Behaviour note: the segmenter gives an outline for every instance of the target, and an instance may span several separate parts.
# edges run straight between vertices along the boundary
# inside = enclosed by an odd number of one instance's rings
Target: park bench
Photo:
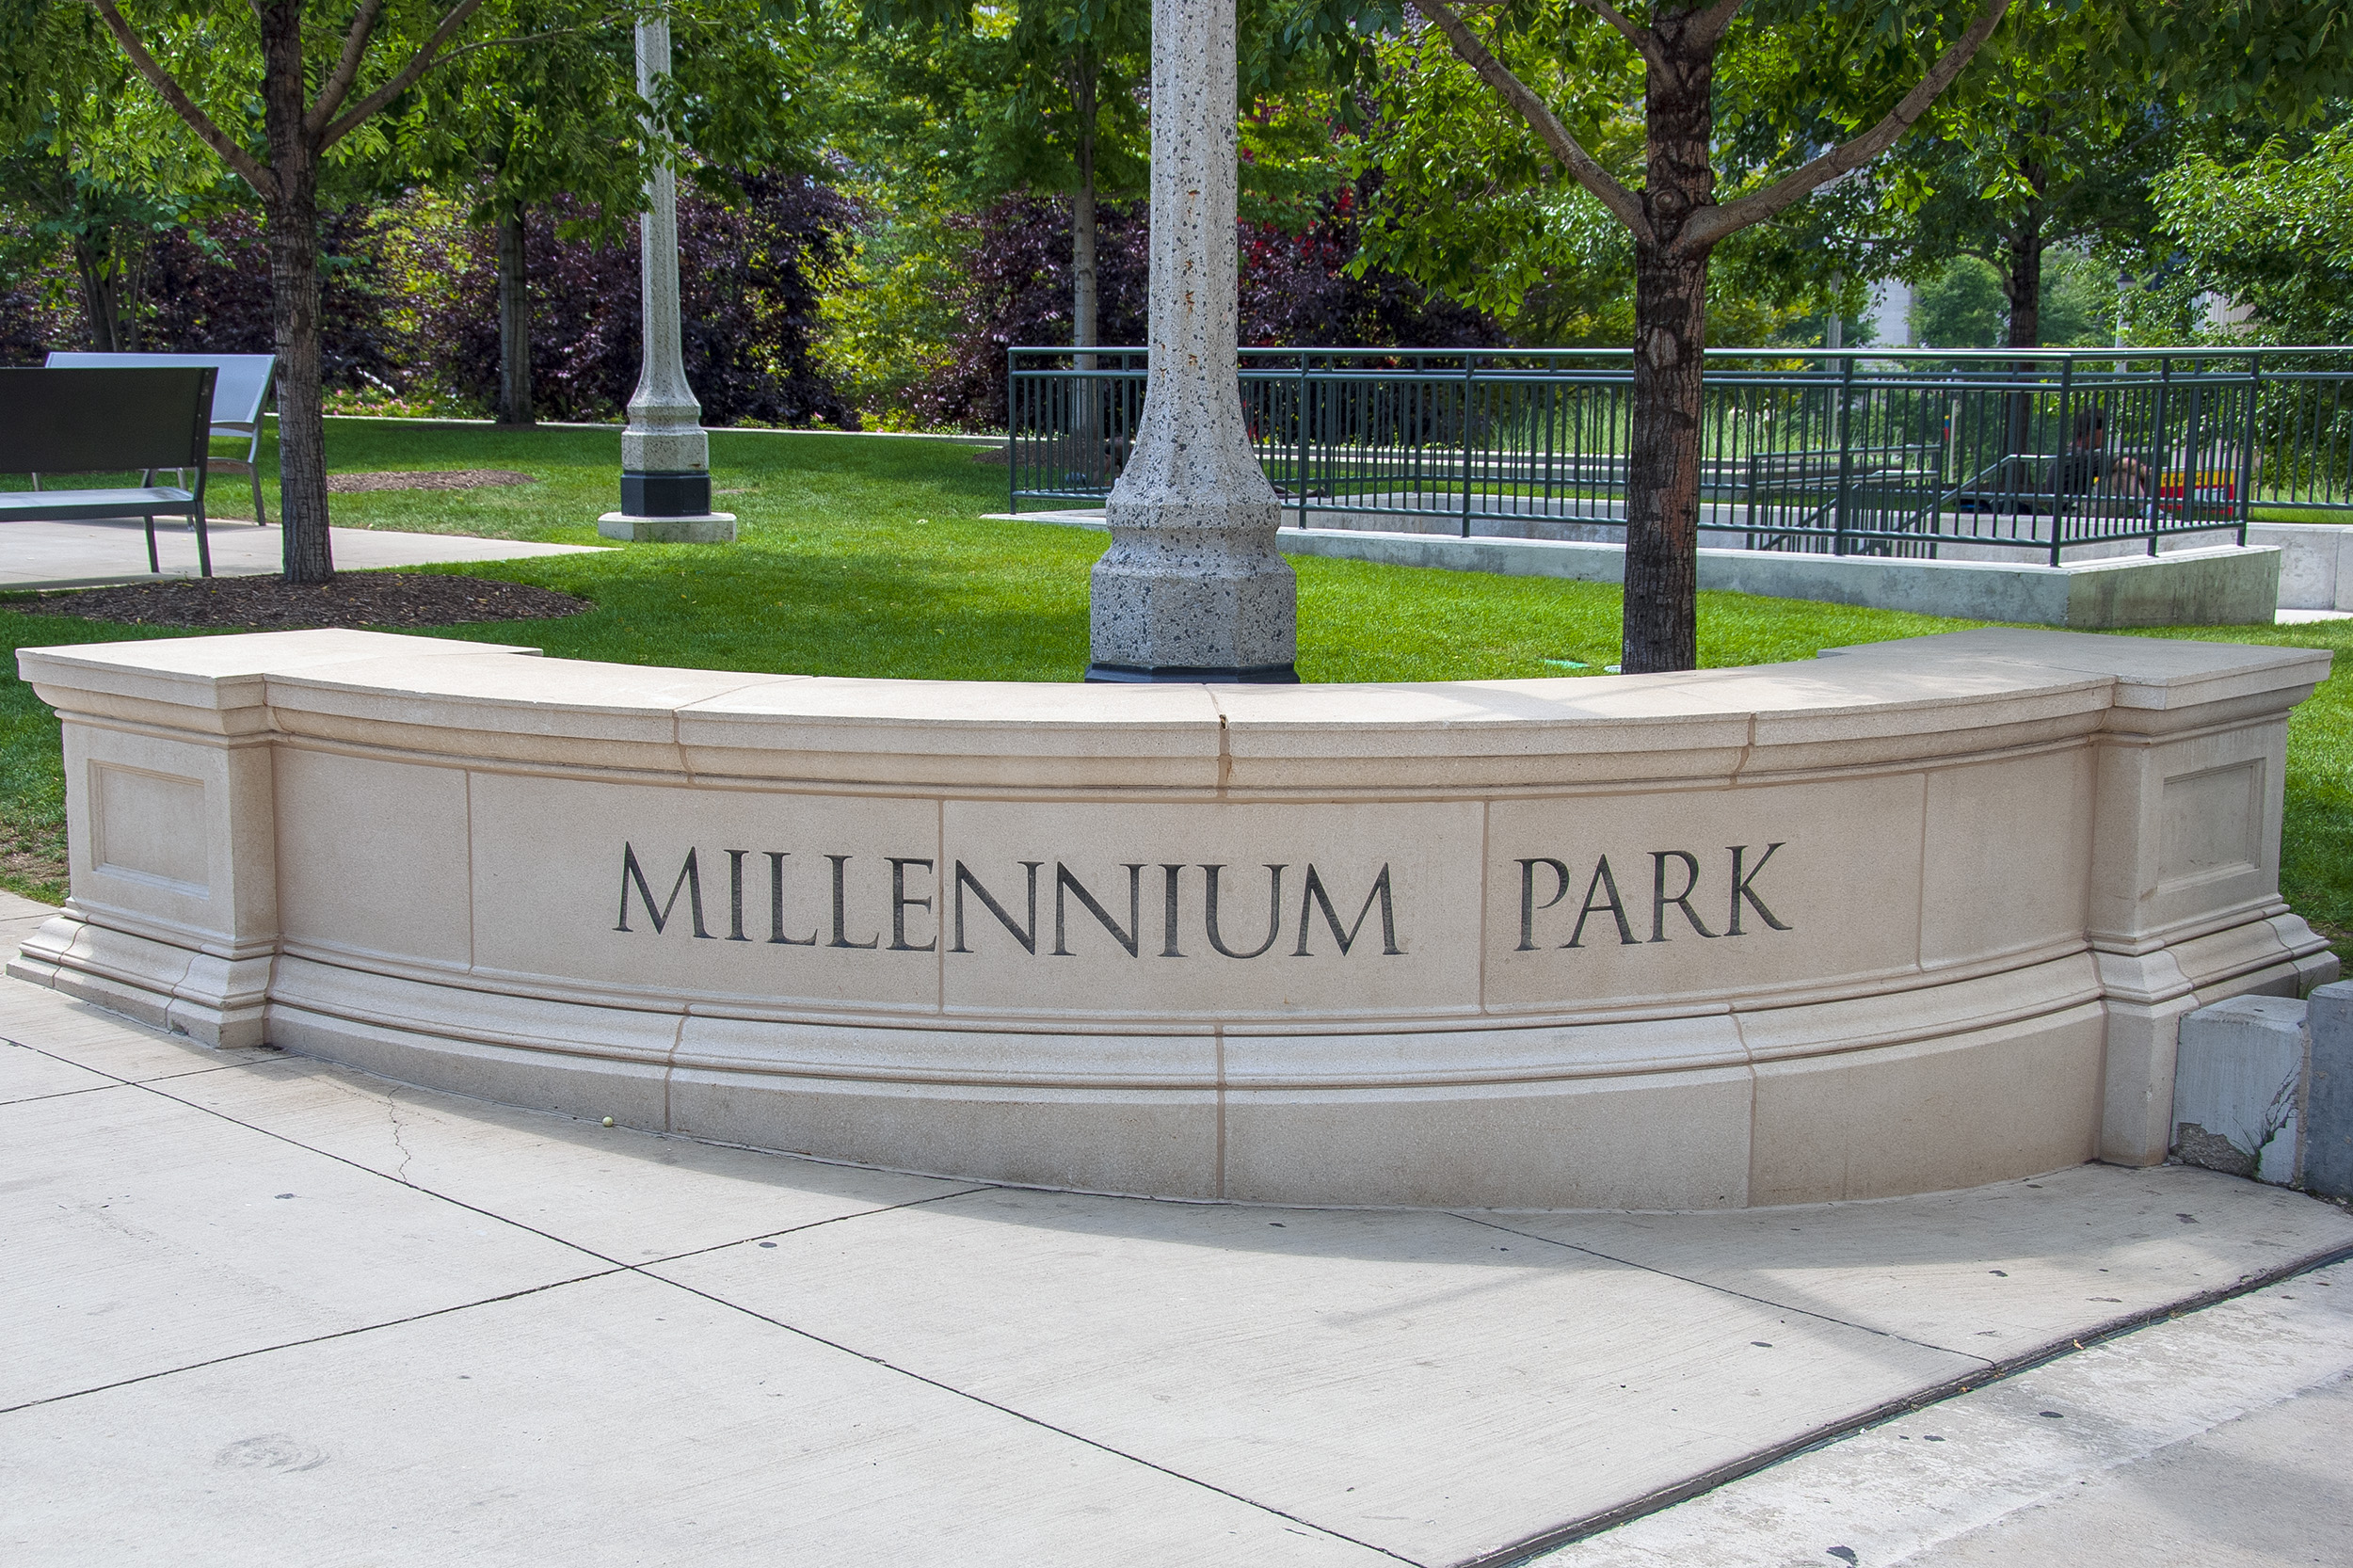
[[[106,353],[56,351],[46,356],[47,368],[133,368],[207,366],[216,369],[211,431],[215,439],[243,440],[248,447],[244,458],[216,456],[210,460],[219,470],[244,472],[249,479],[258,524],[266,526],[268,521],[258,468],[258,449],[262,417],[274,377],[274,354],[221,354]]]
[[[0,369],[0,472],[56,473],[144,471],[140,487],[0,492],[0,521],[144,518],[151,571],[160,571],[153,524],[156,516],[187,517],[196,530],[202,575],[212,575],[203,508],[216,371],[208,365],[128,368]],[[194,488],[153,486],[156,471],[194,470]]]

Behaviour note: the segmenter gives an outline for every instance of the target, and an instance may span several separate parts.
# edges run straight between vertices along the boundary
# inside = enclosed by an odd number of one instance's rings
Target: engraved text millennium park
[[[652,856],[653,877],[631,840],[623,843],[616,932],[656,936],[683,930],[692,939],[886,952],[927,952],[973,953],[1008,943],[1033,956],[1080,956],[1074,942],[1135,957],[1187,958],[1211,952],[1228,958],[1404,955],[1411,936],[1387,861],[1369,875],[1328,873],[1315,863],[1124,863],[1091,885],[1063,861],[1013,860],[979,871],[958,858],[943,879],[933,857],[687,848],[664,895],[656,896],[668,857]],[[1756,885],[1785,841],[1705,853],[1675,848],[1622,856],[1623,873],[1605,853],[1589,860],[1532,856],[1506,863],[1517,889],[1517,952],[1633,945],[1790,931]]]

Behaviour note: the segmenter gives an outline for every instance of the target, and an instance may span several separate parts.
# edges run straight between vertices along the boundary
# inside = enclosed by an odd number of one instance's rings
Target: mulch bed
[[[277,576],[245,576],[159,583],[49,593],[33,601],[10,606],[24,613],[54,615],[157,627],[278,630],[337,627],[427,627],[480,622],[565,617],[595,608],[589,600],[537,586],[451,574],[371,571],[340,576],[324,585],[293,585]]]
[[[350,493],[394,490],[449,490],[537,483],[536,476],[514,471],[489,470],[460,470],[456,471],[392,472],[329,474],[326,483],[330,493]]]

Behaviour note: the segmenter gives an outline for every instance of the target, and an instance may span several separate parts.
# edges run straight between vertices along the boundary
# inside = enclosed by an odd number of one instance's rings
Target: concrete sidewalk
[[[209,1052],[17,981],[0,988],[0,1311],[12,1328],[0,1368],[0,1560],[22,1564],[492,1562],[978,1565],[1460,1563],[1508,1560],[2073,1345],[2353,1249],[2353,1221],[2327,1204],[2205,1172],[2087,1166],[1969,1192],[1811,1208],[1686,1215],[1290,1210],[1080,1197],[850,1168],[621,1130],[422,1091],[275,1051]],[[2335,1319],[2296,1367],[2353,1366],[2353,1336]],[[0,942],[12,946],[41,909],[0,904]],[[1994,1391],[2089,1362],[2073,1355]]]
[[[196,577],[200,570],[194,529],[173,520],[158,520],[156,530],[161,574],[147,572],[143,523],[132,518],[58,522],[10,522],[5,535],[6,552],[0,558],[0,592],[80,587]],[[331,528],[331,552],[339,569],[361,569],[454,562],[482,562],[592,552],[600,547],[528,542],[452,535]],[[207,532],[216,576],[267,575],[282,570],[281,530],[228,520],[214,520]]]
[[[2353,1264],[2345,1262],[2130,1334],[1900,1418],[1537,1560],[1547,1568],[1775,1568],[1800,1563],[1955,1568],[2095,1564],[2105,1568],[2265,1568],[2346,1562],[2353,1548]]]

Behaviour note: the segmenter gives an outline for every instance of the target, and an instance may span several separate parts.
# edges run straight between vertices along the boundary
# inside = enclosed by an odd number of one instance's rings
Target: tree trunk
[[[1099,286],[1096,152],[1098,67],[1091,55],[1080,55],[1072,94],[1077,117],[1076,182],[1072,194],[1072,329],[1075,370],[1091,373],[1098,366],[1097,356],[1084,351],[1099,343]],[[1082,379],[1076,383],[1073,432],[1077,454],[1092,482],[1108,479],[1109,460],[1104,438],[1102,394],[1097,383]]]
[[[1636,243],[1636,328],[1627,478],[1622,669],[1628,674],[1696,668],[1696,536],[1699,506],[1705,292],[1709,255],[1674,244],[1690,214],[1712,201],[1712,52],[1686,42],[1696,15],[1688,11],[1660,15],[1653,24],[1670,70],[1652,69],[1647,88],[1647,156],[1642,201],[1654,238]]]
[[[2040,346],[2040,297],[2045,244],[2043,233],[2044,212],[2041,197],[2047,175],[2041,166],[2022,162],[2019,171],[2036,192],[2009,233],[2002,271],[2002,287],[2009,310],[2006,346],[2028,350]],[[2009,395],[2007,411],[2009,453],[2014,454],[2007,487],[2020,494],[2039,490],[2042,485],[2038,466],[2028,456],[2035,445],[2033,427],[2036,398],[2023,393]],[[2013,371],[2022,381],[2032,381],[2035,368],[2031,360],[2013,363]]]
[[[143,349],[141,317],[143,308],[145,277],[152,251],[152,242],[145,237],[127,247],[117,241],[116,302],[116,342],[122,352],[137,352]]]
[[[1096,94],[1098,68],[1091,56],[1081,56],[1073,96],[1078,124],[1075,158],[1077,179],[1073,193],[1072,222],[1072,318],[1074,345],[1084,349],[1098,344],[1098,273],[1096,173]],[[1081,354],[1079,369],[1094,369],[1094,356]]]
[[[2043,214],[2040,199],[2029,202],[2027,208],[2009,236],[2003,289],[2010,311],[2006,346],[2016,348],[2040,347],[2039,310],[2046,243],[2043,237]],[[2040,169],[2027,171],[2039,185]]]
[[[293,584],[324,584],[333,578],[323,426],[320,304],[314,199],[309,189],[298,199],[272,204],[267,213],[273,298],[273,317],[280,478],[280,519],[285,579]],[[288,164],[274,160],[282,180]]]
[[[316,152],[303,120],[306,108],[301,34],[302,0],[269,0],[260,8],[264,51],[264,124],[277,189],[265,208],[272,279],[272,312],[276,354],[284,576],[292,584],[324,584],[333,577],[325,464],[321,375],[320,288],[317,261]]]
[[[106,264],[106,254],[79,240],[73,247],[73,269],[83,282],[83,320],[89,325],[89,350],[93,353],[122,353],[122,296],[115,274]]]
[[[1662,256],[1650,247],[1637,246],[1637,344],[1633,371],[1627,485],[1622,667],[1628,674],[1696,668],[1696,534],[1699,499],[1706,259]]]
[[[1072,225],[1072,311],[1074,345],[1083,349],[1098,344],[1099,287],[1097,225],[1097,203],[1092,168],[1085,170],[1073,196]],[[1095,355],[1080,354],[1079,369],[1095,369]]]
[[[502,205],[497,225],[496,253],[500,348],[500,373],[497,424],[508,426],[529,426],[535,424],[531,354],[531,317],[526,271],[524,205],[518,200]]]

